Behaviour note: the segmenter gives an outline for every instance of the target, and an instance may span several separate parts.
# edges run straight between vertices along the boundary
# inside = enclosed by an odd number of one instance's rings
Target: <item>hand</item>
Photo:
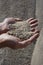
[[[0,34],[5,33],[10,30],[10,26],[9,28],[10,24],[14,24],[15,22],[22,21],[22,20],[18,18],[13,18],[12,16],[11,18],[7,18],[1,23],[0,24]]]
[[[32,43],[35,39],[37,39],[39,35],[39,31],[35,29],[37,26],[38,25],[37,21],[34,19],[30,19],[26,20],[30,23],[30,26],[32,30],[31,31],[33,33],[33,37],[32,35],[29,39],[22,41],[20,41],[22,40],[18,38],[7,34],[1,34],[0,37],[0,48],[5,47],[9,47],[13,49],[23,48],[27,46]],[[35,24],[37,23],[37,25]],[[33,24],[33,22],[34,22],[34,23]],[[32,28],[33,28],[34,29],[32,29]]]
[[[30,25],[30,32],[33,36],[32,35],[29,39],[22,41],[25,42],[24,44],[24,48],[25,47],[29,45],[29,40],[30,42],[30,44],[36,40],[37,40],[37,39],[39,36],[40,31],[35,28],[38,26],[38,20],[36,19],[31,18],[26,20]],[[27,43],[27,44],[26,45],[26,43]]]
[[[25,48],[26,47],[30,44],[35,40],[38,38],[39,34],[40,33],[35,32],[33,36],[32,35],[29,39],[22,41],[20,40],[22,39],[17,38],[17,37],[6,34],[1,34],[0,37],[0,48],[7,47],[9,47],[13,49]]]
[[[38,25],[38,20],[36,19],[30,18],[26,20],[30,25],[30,29],[31,33],[34,33],[35,31],[39,32],[40,31],[36,29]]]
[[[36,19],[30,18],[25,21],[29,22],[31,30],[31,31],[35,31],[35,30],[38,25],[38,20]]]

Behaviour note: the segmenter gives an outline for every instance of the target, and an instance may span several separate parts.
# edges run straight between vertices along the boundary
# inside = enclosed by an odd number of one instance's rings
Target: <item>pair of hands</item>
[[[6,18],[1,24],[0,22],[0,48],[5,47],[9,47],[13,49],[23,48],[27,46],[32,43],[35,39],[37,39],[39,35],[39,31],[37,30],[36,29],[37,25],[38,27],[38,23],[37,19],[36,19],[31,18],[25,21],[28,21],[29,25],[30,23],[31,33],[33,33],[33,37],[32,35],[29,39],[22,41],[20,41],[22,40],[14,36],[7,34],[8,31],[11,30],[9,26],[11,25],[9,24],[13,24],[19,21],[23,21],[22,20],[18,18],[12,18],[14,17],[10,18]]]

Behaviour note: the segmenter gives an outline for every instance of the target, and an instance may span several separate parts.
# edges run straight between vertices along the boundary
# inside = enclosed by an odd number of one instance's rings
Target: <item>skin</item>
[[[38,25],[38,23],[37,19],[29,18],[31,19],[25,20],[29,22],[31,30],[31,33],[34,35],[32,36],[28,39],[23,41],[20,41],[22,40],[14,36],[8,34],[6,33],[10,30],[9,25],[10,24],[16,23],[17,22],[22,20],[18,18],[16,18],[10,17],[12,18],[7,18],[1,23],[0,24],[0,48],[7,47],[11,47],[9,48],[15,49],[24,48],[30,44],[35,40],[37,39],[39,35],[39,31],[35,29]]]

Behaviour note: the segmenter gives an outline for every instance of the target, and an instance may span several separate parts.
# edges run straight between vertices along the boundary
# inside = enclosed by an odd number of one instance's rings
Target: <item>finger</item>
[[[40,33],[40,31],[34,28],[30,28],[31,33],[32,32],[39,31]]]
[[[19,18],[15,18],[12,17],[8,18],[7,18],[4,20],[8,22],[6,23],[12,24],[16,22],[17,21],[21,21],[23,20]]]
[[[15,21],[21,21],[23,20],[19,18],[15,18]]]
[[[33,20],[33,18],[29,18],[28,20],[27,18],[27,22],[29,22],[29,21]]]
[[[35,33],[39,33],[40,31],[39,30],[35,30],[34,33],[35,35]]]
[[[35,30],[35,28],[30,28],[30,31],[34,32]]]
[[[31,34],[33,34],[31,35],[41,32],[39,30],[35,30],[34,32],[28,32]]]
[[[33,36],[31,36],[29,40],[31,41],[29,42],[31,42],[38,38],[39,34],[40,33],[38,33],[34,34]]]
[[[29,24],[33,24],[39,21],[36,19],[33,20],[32,19],[29,23]]]
[[[37,27],[38,25],[38,23],[33,23],[35,24],[31,24],[30,27],[33,28]]]

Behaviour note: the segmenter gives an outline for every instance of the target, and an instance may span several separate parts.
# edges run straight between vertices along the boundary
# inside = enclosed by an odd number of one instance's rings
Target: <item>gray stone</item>
[[[33,53],[31,65],[43,65],[43,27],[42,30],[38,39],[36,43],[35,48]]]
[[[35,15],[36,13],[36,19],[37,17],[39,24],[38,22],[39,26],[40,31],[43,26],[43,0],[36,0],[36,11]]]
[[[34,49],[32,58],[31,65],[43,65],[43,0],[36,0],[36,17],[38,18],[39,22],[39,28],[41,31],[40,32],[40,36],[37,41],[35,47],[35,49]]]

